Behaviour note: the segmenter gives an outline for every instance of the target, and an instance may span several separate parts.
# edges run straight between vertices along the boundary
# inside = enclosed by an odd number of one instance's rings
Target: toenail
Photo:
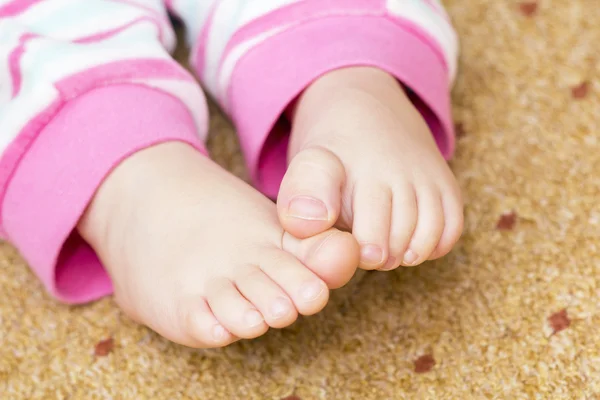
[[[291,304],[289,300],[285,298],[281,297],[280,297],[275,300],[271,306],[271,312],[273,317],[276,318],[280,318],[285,316],[290,313],[291,308]]]
[[[395,269],[398,265],[397,266],[397,261],[395,257],[390,256],[385,266],[380,269],[382,271],[387,271]]]
[[[216,341],[220,341],[224,339],[227,333],[227,331],[222,325],[218,324],[217,324],[213,327],[212,331],[213,339]]]
[[[245,321],[248,327],[255,327],[262,324],[264,321],[264,319],[260,313],[256,310],[250,310],[246,312],[245,317]]]
[[[406,265],[410,266],[415,265],[419,258],[418,254],[413,251],[409,249],[404,255],[403,263]]]
[[[380,264],[383,260],[383,252],[382,248],[376,245],[370,244],[363,244],[360,249],[361,261],[366,264],[371,265],[376,265]]]
[[[328,212],[324,203],[317,199],[306,196],[297,196],[291,200],[288,209],[288,216],[301,219],[312,220],[328,220]]]
[[[310,282],[304,284],[301,288],[300,293],[303,300],[309,302],[314,300],[318,298],[325,289],[323,283],[314,281]]]

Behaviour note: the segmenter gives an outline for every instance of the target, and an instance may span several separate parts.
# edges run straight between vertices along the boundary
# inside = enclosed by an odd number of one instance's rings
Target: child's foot
[[[117,301],[132,318],[152,328],[170,340],[193,347],[216,347],[226,345],[239,338],[253,338],[266,332],[269,327],[281,328],[291,324],[299,314],[309,315],[321,311],[328,299],[328,289],[344,285],[352,276],[358,263],[359,249],[351,235],[333,229],[305,240],[296,239],[284,232],[278,221],[275,206],[260,194],[185,144],[167,143],[139,152],[123,162],[103,183],[79,225],[80,233],[96,250],[113,279]]]
[[[312,84],[299,99],[295,112],[289,150],[290,165],[281,186],[277,202],[280,221],[286,230],[297,237],[305,238],[323,231],[334,225],[351,229],[361,246],[361,268],[389,270],[401,265],[411,266],[445,255],[453,246],[462,233],[463,215],[461,195],[453,174],[438,150],[428,127],[394,78],[384,72],[371,68],[350,68],[329,73]]]

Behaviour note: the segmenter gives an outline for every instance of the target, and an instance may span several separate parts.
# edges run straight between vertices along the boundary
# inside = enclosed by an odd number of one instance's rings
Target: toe
[[[416,190],[417,198],[418,218],[416,227],[411,240],[409,246],[404,253],[402,260],[402,264],[406,266],[414,266],[419,264],[428,259],[431,254],[438,244],[444,228],[444,214],[439,191],[435,188],[425,187]]]
[[[264,317],[267,324],[272,327],[277,328],[282,328],[289,325],[295,321],[297,317],[297,312],[292,302],[285,292],[264,272],[257,267],[252,267],[249,271],[235,280],[235,284],[242,295],[256,307]]]
[[[344,285],[351,279],[355,272],[359,261],[359,249],[356,241],[351,234],[332,228],[332,229],[307,239],[299,240],[286,232],[283,237],[282,243],[283,249],[293,255],[320,278],[325,282],[328,288],[333,289],[338,288]]]
[[[353,218],[352,231],[354,236],[360,244],[360,267],[369,270],[380,268],[388,261],[388,247],[392,208],[392,195],[389,187],[383,185],[373,184],[356,185],[352,205],[352,210]]]
[[[261,264],[261,268],[267,276],[279,285],[292,300],[298,312],[304,315],[311,315],[316,313],[323,309],[327,302],[329,297],[329,291],[327,285],[313,272],[292,255],[279,249],[274,249],[265,252],[265,259]]]
[[[450,189],[443,192],[442,197],[445,224],[441,238],[437,246],[429,258],[430,259],[440,258],[449,253],[461,236],[462,234],[464,222],[464,215],[462,198],[458,189]]]
[[[178,294],[170,295],[162,299],[159,294],[158,298],[147,299],[142,303],[135,305],[127,305],[141,311],[135,313],[135,321],[147,326],[166,338],[178,344],[195,348],[215,348],[225,346],[239,339],[229,332],[216,318],[205,299],[199,295],[178,297]],[[132,308],[126,306],[125,311]]]
[[[196,299],[193,303],[189,302],[188,306],[184,306],[181,313],[184,317],[184,329],[186,338],[179,343],[197,348],[213,348],[226,346],[238,339],[233,335],[217,320],[205,299]]]
[[[301,151],[293,157],[281,185],[277,201],[278,212],[280,221],[284,229],[299,238],[306,238],[322,232],[333,226],[339,215],[341,190],[345,180],[345,171],[341,162],[334,154],[323,148],[311,148]]]
[[[207,299],[209,305],[215,316],[221,325],[230,332],[238,337],[247,339],[254,338],[263,334],[269,329],[263,316],[252,303],[242,296],[238,290],[231,281],[225,279],[221,279],[209,285]]]
[[[404,255],[409,246],[412,237],[417,223],[417,202],[414,187],[411,182],[406,182],[397,186],[393,189],[393,200],[389,246],[389,261],[380,269],[387,271],[397,268],[403,261]]]

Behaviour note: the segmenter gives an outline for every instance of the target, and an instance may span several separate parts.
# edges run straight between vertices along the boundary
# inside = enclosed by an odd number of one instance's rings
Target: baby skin
[[[80,233],[96,251],[113,280],[116,301],[130,317],[175,342],[196,348],[221,347],[240,339],[260,336],[270,328],[288,327],[300,315],[314,315],[326,305],[330,290],[348,283],[357,268],[389,270],[401,265],[412,265],[447,254],[460,235],[462,227],[462,205],[456,182],[425,124],[395,79],[383,72],[368,68],[352,68],[332,72],[315,81],[298,100],[293,117],[293,128],[289,149],[290,164],[282,185],[276,205],[185,143],[165,143],[136,153],[120,164],[104,181],[77,227]]]
[[[442,257],[450,251],[463,231],[463,208],[461,194],[454,176],[439,151],[430,131],[396,79],[380,70],[365,67],[339,70],[324,76],[311,85],[300,98],[294,113],[292,134],[289,149],[290,164],[281,186],[277,202],[280,221],[286,231],[300,238],[310,237],[335,225],[351,231],[360,245],[360,267],[364,269],[392,270],[399,266],[415,266],[426,260]]]

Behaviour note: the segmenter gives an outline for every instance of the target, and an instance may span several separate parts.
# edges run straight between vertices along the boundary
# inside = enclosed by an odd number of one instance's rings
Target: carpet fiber
[[[465,193],[466,234],[451,255],[439,261],[391,273],[361,273],[346,287],[333,293],[331,302],[320,315],[300,320],[288,330],[272,331],[258,340],[240,342],[222,350],[198,351],[174,345],[128,320],[110,298],[84,307],[69,308],[51,300],[14,250],[5,244],[0,249],[0,399],[475,399],[486,398],[527,399],[600,398],[600,336],[594,329],[600,325],[600,11],[597,0],[540,0],[536,3],[501,0],[451,0],[446,3],[462,40],[461,71],[453,96],[459,138],[457,155],[451,164]],[[242,160],[230,125],[213,109],[211,148],[219,163],[243,176]]]

